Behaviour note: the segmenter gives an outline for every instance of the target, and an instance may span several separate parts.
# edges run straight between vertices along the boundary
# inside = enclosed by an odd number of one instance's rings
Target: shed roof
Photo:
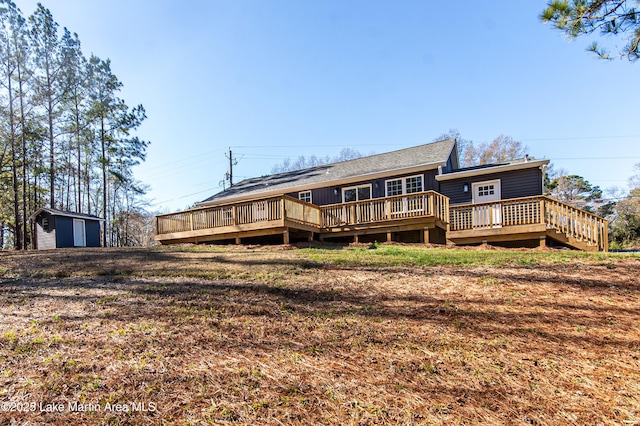
[[[449,180],[479,176],[501,172],[531,168],[538,168],[546,166],[551,162],[547,159],[542,159],[538,160],[525,157],[525,158],[506,161],[502,163],[495,163],[458,169],[441,175],[436,176],[436,180],[440,182]]]
[[[298,190],[322,187],[329,185],[337,185],[372,178],[412,171],[417,168],[428,169],[434,169],[440,166],[445,166],[455,146],[455,139],[447,139],[400,150],[319,166],[261,177],[246,179],[226,190],[218,193],[197,204],[206,205],[262,196],[277,195]]]
[[[54,216],[60,216],[76,218],[80,219],[100,221],[105,221],[97,216],[88,214],[65,211],[51,208],[40,208],[30,216],[28,220],[33,220],[39,215],[43,212],[47,213]]]

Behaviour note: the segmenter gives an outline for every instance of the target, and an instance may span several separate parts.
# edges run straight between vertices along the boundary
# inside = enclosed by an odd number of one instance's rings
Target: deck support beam
[[[423,230],[422,237],[422,243],[424,244],[428,244],[430,241],[430,234],[429,227],[427,227],[425,226]]]
[[[288,228],[283,231],[283,244],[287,245],[291,243],[290,242],[289,229]]]
[[[393,242],[392,241],[392,233],[389,229],[386,234],[386,241],[389,243]]]
[[[545,248],[547,246],[546,241],[546,235],[544,235],[540,237],[540,248]]]

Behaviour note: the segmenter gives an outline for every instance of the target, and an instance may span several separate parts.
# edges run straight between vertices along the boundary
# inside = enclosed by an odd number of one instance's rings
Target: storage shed
[[[70,212],[47,208],[40,208],[29,218],[35,225],[35,248],[40,250],[45,249],[49,249],[73,247],[100,247],[100,232],[102,219],[93,215]]]

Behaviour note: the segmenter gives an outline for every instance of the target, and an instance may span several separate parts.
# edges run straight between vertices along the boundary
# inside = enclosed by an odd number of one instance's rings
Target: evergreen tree
[[[64,87],[61,80],[62,60],[61,61],[60,41],[58,37],[58,25],[53,18],[49,10],[39,3],[35,12],[29,17],[31,41],[35,62],[39,71],[35,77],[36,91],[40,99],[41,105],[44,109],[49,147],[49,182],[50,188],[49,202],[52,208],[56,208],[56,151],[55,142],[57,121],[61,113],[60,104],[64,95]]]
[[[625,39],[626,45],[613,55],[595,41],[589,46],[588,50],[593,52],[603,59],[624,58],[634,61],[640,58],[640,2],[635,0],[554,0],[548,2],[547,7],[542,13],[540,17],[543,22],[551,24],[572,39],[597,32],[604,36],[620,36]]]
[[[145,159],[147,143],[133,134],[147,116],[141,104],[131,109],[117,96],[122,85],[112,72],[109,60],[104,61],[94,56],[88,62],[83,55],[78,35],[64,28],[62,37],[58,39],[58,26],[48,9],[40,4],[27,21],[11,0],[0,0],[0,249],[11,243],[17,250],[30,247],[28,216],[37,208],[48,204],[52,207],[103,215],[107,222],[103,239],[104,245],[123,244],[145,240],[132,235],[129,217],[148,217],[140,200],[145,187],[133,178],[133,167]]]
[[[115,215],[110,210],[109,196],[110,192],[108,174],[112,175],[124,183],[126,175],[112,166],[124,164],[127,170],[132,166],[145,159],[147,142],[143,141],[136,137],[130,137],[130,132],[139,127],[146,117],[144,108],[140,105],[130,110],[122,99],[116,97],[122,85],[111,71],[110,60],[102,60],[93,54],[89,61],[90,76],[92,83],[90,92],[91,104],[89,115],[96,129],[97,141],[100,148],[99,162],[102,176],[102,210],[105,220],[105,231],[103,235],[103,243],[106,247],[112,242],[108,237],[111,231],[112,219]],[[113,199],[117,195],[113,192]]]

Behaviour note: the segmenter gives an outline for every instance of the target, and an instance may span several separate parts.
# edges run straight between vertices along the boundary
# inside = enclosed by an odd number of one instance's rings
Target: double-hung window
[[[385,184],[386,186],[386,196],[391,197],[422,192],[424,189],[422,175],[416,175],[416,176],[387,180]],[[392,213],[402,213],[415,211],[423,209],[423,201],[422,197],[395,197],[390,201]]]
[[[386,181],[386,196],[390,197],[391,196],[409,194],[423,191],[423,177],[424,176],[420,175],[408,177],[389,180]]]

